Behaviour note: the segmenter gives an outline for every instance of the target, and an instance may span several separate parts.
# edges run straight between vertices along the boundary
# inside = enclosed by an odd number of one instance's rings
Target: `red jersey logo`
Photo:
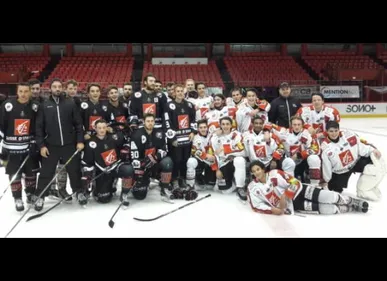
[[[126,121],[125,116],[117,116],[116,118],[115,116],[115,121],[121,123],[126,123]]]
[[[146,114],[151,114],[156,115],[156,104],[143,104],[143,115]]]
[[[254,145],[254,150],[257,158],[263,158],[267,157],[266,152],[265,146],[263,145]]]
[[[30,120],[28,119],[15,119],[14,122],[14,135],[17,136],[22,136],[29,135],[30,129]]]
[[[350,150],[346,150],[348,151],[344,151],[339,154],[339,157],[341,162],[343,166],[344,167],[345,167],[350,164],[354,161],[354,158]]]
[[[209,111],[209,108],[201,107],[200,110],[201,117],[204,118],[206,113]]]
[[[115,149],[111,149],[111,150],[106,151],[102,153],[101,152],[101,157],[102,157],[106,166],[110,166],[111,165],[117,161],[117,155]]]
[[[187,115],[179,115],[178,118],[178,124],[179,130],[184,129],[188,129],[189,127],[189,116]]]
[[[103,118],[100,116],[90,116],[89,119],[89,130],[95,130],[95,122]]]
[[[151,154],[151,155],[155,155],[156,149],[154,148],[150,148],[152,149],[146,149],[145,152],[145,156],[147,156]]]
[[[298,153],[299,152],[301,152],[300,145],[290,145],[290,155],[292,156]]]

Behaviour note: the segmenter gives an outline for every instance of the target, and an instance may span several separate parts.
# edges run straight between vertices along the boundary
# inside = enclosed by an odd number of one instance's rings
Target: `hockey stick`
[[[20,172],[27,161],[29,159],[30,155],[28,153],[27,157],[26,157],[17,171],[11,179],[11,180],[1,196],[0,199],[1,200],[10,186],[11,186],[13,182],[16,178],[19,173]]]
[[[80,151],[81,150],[76,150],[74,153],[63,166],[56,174],[43,190],[36,199],[35,203],[30,205],[28,208],[20,218],[6,235],[5,238],[7,238],[11,232],[15,229],[20,222],[26,215],[31,209],[32,207],[36,205],[37,200],[41,198],[41,197],[51,185],[58,176],[62,171]]]
[[[173,210],[163,214],[154,218],[148,219],[143,219],[134,217],[133,219],[137,220],[138,221],[145,221],[145,222],[157,220],[158,219],[172,213],[185,207],[200,201],[211,196],[211,194],[209,194],[203,197],[190,202],[177,208]]]
[[[30,216],[26,221],[27,222],[40,217],[46,214],[61,204],[65,201],[72,197],[76,192],[73,192],[73,193],[57,202],[56,204],[50,207],[50,208],[43,212],[35,215]],[[91,179],[90,183],[94,181],[106,173],[100,173],[100,174],[92,179]]]

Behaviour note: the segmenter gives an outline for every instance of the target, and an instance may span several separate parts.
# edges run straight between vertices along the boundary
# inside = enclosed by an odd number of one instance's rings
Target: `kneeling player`
[[[349,179],[352,173],[357,172],[362,173],[357,183],[357,196],[369,200],[380,200],[381,194],[378,185],[382,180],[386,172],[386,167],[381,157],[381,153],[373,146],[362,140],[354,133],[350,131],[340,131],[338,122],[334,121],[329,121],[326,126],[328,137],[323,141],[321,146],[322,152],[323,176],[325,181],[328,182],[328,189],[342,193],[343,189],[347,187]]]
[[[121,133],[109,134],[107,132],[107,121],[100,119],[95,124],[96,135],[93,135],[87,142],[85,146],[82,162],[83,166],[83,176],[82,178],[83,188],[82,192],[77,193],[77,197],[80,204],[83,205],[87,204],[88,195],[88,191],[93,175],[94,168],[97,167],[95,176],[99,176],[102,172],[104,174],[96,179],[95,189],[93,190],[92,194],[96,201],[100,203],[107,203],[111,201],[115,189],[113,186],[117,175],[115,171],[119,163],[118,158],[120,155],[122,163],[129,161],[129,145],[125,146],[124,143],[124,138]],[[120,167],[119,171],[124,169]]]
[[[202,190],[207,187],[208,188],[213,188],[216,182],[216,172],[212,170],[211,166],[215,163],[215,157],[212,152],[209,148],[209,140],[210,136],[208,131],[207,120],[201,120],[197,122],[198,134],[194,136],[191,152],[191,156],[187,162],[187,169],[186,182],[188,186],[193,187],[198,190]],[[195,186],[195,180],[199,184]]]
[[[240,132],[236,131],[231,131],[232,125],[232,119],[229,117],[224,117],[220,119],[221,133],[213,134],[210,141],[211,149],[215,152],[217,169],[216,171],[217,183],[219,189],[224,193],[234,192],[235,188],[233,185],[233,179],[235,179],[236,187],[237,189],[241,188],[243,189],[245,185],[246,174],[245,169],[246,162],[243,142],[243,138]]]
[[[160,181],[161,193],[162,200],[168,202],[173,203],[172,199],[176,198],[172,193],[172,188],[171,183],[173,167],[173,161],[167,154],[166,136],[162,129],[155,129],[155,117],[151,114],[144,114],[144,127],[140,128],[132,135],[131,142],[131,156],[133,168],[135,169],[135,183],[132,189],[123,189],[122,192],[127,194],[131,190],[134,197],[139,200],[142,200],[146,198],[150,182],[150,177],[155,178]]]
[[[296,211],[313,214],[324,214],[326,215],[350,212],[361,212],[366,213],[368,210],[368,202],[350,197],[351,196],[345,196],[333,191],[323,190],[317,187],[311,185],[307,186],[302,186],[299,180],[281,170],[272,170],[266,174],[265,169],[265,165],[261,162],[255,161],[251,164],[250,168],[255,178],[248,186],[248,195],[249,201],[253,210],[260,213],[280,215],[287,213],[292,213]]]

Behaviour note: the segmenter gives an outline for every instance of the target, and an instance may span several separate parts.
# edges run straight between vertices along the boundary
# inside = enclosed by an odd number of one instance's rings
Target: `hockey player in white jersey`
[[[236,114],[236,121],[239,132],[243,133],[247,131],[252,129],[252,117],[258,116],[266,122],[268,122],[268,113],[270,110],[270,103],[264,100],[259,100],[256,91],[253,89],[248,89],[246,95],[246,101],[240,105]]]
[[[323,190],[312,185],[302,185],[301,182],[289,174],[277,169],[266,172],[264,163],[255,160],[250,167],[251,171],[255,178],[248,186],[248,200],[253,210],[259,213],[279,215],[288,214],[292,214],[296,211],[309,214],[321,214],[328,215],[352,212],[360,212],[367,213],[369,205],[368,202],[348,196],[345,196],[333,191]]]
[[[329,106],[324,105],[324,96],[320,93],[313,93],[312,96],[312,105],[300,108],[297,112],[296,115],[302,118],[305,123],[304,128],[308,129],[308,130],[311,135],[316,135],[318,139],[322,141],[326,136],[325,131],[326,133],[326,126],[327,122],[332,121],[340,122],[340,113],[336,108]]]
[[[226,106],[225,103],[225,97],[221,94],[216,94],[214,97],[214,109],[213,109],[209,111],[204,115],[204,119],[206,119],[208,123],[209,131],[210,134],[214,133],[216,130],[220,128],[220,119],[224,117],[230,117],[232,121],[232,129],[236,129],[237,125],[235,120],[236,116],[237,108],[233,106]]]
[[[340,130],[338,122],[334,121],[329,121],[326,126],[328,137],[321,143],[322,155],[322,160],[323,178],[328,184],[328,189],[342,193],[343,188],[347,188],[348,182],[351,174],[355,172],[362,173],[357,183],[357,196],[369,200],[379,200],[381,196],[378,186],[386,173],[386,167],[379,150],[365,141],[360,139],[355,133],[347,130]]]
[[[196,115],[196,121],[198,121],[204,119],[205,114],[210,110],[210,107],[212,109],[214,105],[213,102],[213,97],[211,96],[207,96],[206,93],[206,87],[204,83],[200,82],[196,84],[196,90],[197,96],[196,98],[192,97],[189,97],[186,99],[195,105]],[[188,96],[190,95],[189,93]]]
[[[229,193],[237,189],[245,187],[246,172],[245,167],[246,163],[245,158],[245,149],[243,143],[243,136],[237,131],[232,131],[232,119],[228,116],[220,119],[221,127],[221,134],[213,134],[210,140],[211,149],[213,150],[216,157],[216,169],[217,185],[218,189],[224,193]],[[235,178],[235,186],[232,184]]]
[[[228,97],[226,100],[226,105],[228,106],[240,108],[238,107],[243,104],[246,100],[246,98],[244,98],[242,94],[242,90],[239,88],[237,87],[233,89],[232,88],[231,93],[232,97]]]
[[[210,147],[209,142],[210,136],[208,132],[207,120],[199,120],[197,123],[198,131],[193,140],[191,152],[191,156],[187,162],[187,167],[186,182],[188,186],[194,187],[198,190],[202,190],[208,188],[213,188],[216,182],[216,171],[213,170],[212,167],[216,167],[214,154]]]
[[[272,128],[273,133],[283,142],[286,157],[282,164],[282,169],[292,175],[298,178],[303,182],[305,182],[304,172],[308,172],[307,169],[309,169],[310,182],[317,185],[320,183],[321,177],[321,160],[319,156],[320,152],[320,148],[317,139],[313,138],[307,130],[303,128],[304,124],[303,120],[297,116],[293,116],[290,120],[291,128],[287,129],[274,124],[266,126]]]

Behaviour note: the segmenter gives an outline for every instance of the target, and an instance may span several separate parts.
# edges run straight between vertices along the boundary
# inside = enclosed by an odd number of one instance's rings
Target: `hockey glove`
[[[189,189],[185,194],[185,200],[190,201],[194,200],[198,197],[198,193],[193,189]]]
[[[142,162],[141,165],[142,170],[143,169],[151,169],[154,165],[158,163],[157,158],[157,156],[152,156],[154,155],[150,154],[149,155],[148,154]]]
[[[184,199],[184,190],[181,188],[177,188],[172,191],[172,195],[173,195],[175,199]]]

